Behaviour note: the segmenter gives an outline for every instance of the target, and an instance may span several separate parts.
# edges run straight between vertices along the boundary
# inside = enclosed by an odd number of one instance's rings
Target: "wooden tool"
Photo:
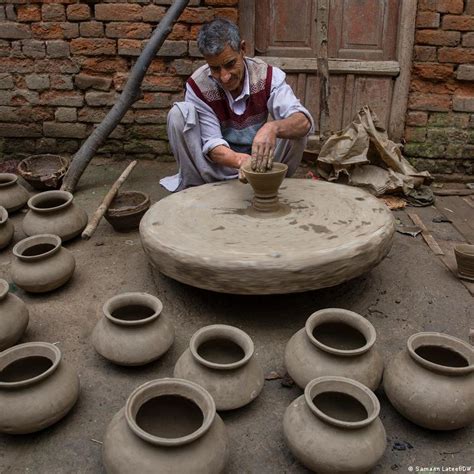
[[[131,162],[112,186],[104,198],[102,202],[95,212],[85,230],[82,232],[81,237],[86,240],[90,239],[90,238],[96,229],[101,219],[104,215],[118,191],[121,186],[130,174],[133,169],[136,166],[137,162],[136,160]]]

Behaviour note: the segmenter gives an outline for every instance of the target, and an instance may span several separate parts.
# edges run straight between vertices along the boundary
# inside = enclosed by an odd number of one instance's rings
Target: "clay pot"
[[[12,347],[0,353],[0,419],[0,432],[12,434],[22,434],[36,432],[54,424],[66,415],[74,405],[79,395],[79,380],[75,371],[62,361],[60,350],[52,344],[43,342],[30,342]]]
[[[113,227],[116,231],[125,232],[138,228],[141,219],[150,206],[150,199],[147,194],[137,191],[126,191],[117,194],[105,214],[105,218]]]
[[[321,377],[312,381],[306,386],[304,394],[298,398],[286,409],[283,422],[283,428],[285,440],[293,455],[310,470],[320,473],[365,473],[375,466],[383,454],[386,447],[386,432],[379,418],[380,404],[374,393],[361,383],[342,377]]]
[[[0,279],[0,351],[12,346],[20,340],[24,333],[28,325],[29,319],[29,313],[25,303],[19,298],[9,292],[9,285],[7,281]]]
[[[4,207],[0,206],[0,250],[8,246],[12,239],[14,234],[14,226],[8,218],[8,213]]]
[[[355,312],[336,308],[328,308],[313,313],[306,322],[305,327],[293,335],[286,347],[284,359],[286,368],[289,374],[299,387],[304,388],[309,381],[322,376],[340,376],[349,378],[359,381],[372,390],[376,389],[381,381],[383,370],[383,360],[374,346],[376,339],[376,332],[371,323]]]
[[[75,260],[71,252],[61,246],[61,240],[58,236],[49,234],[44,234],[29,237],[19,242],[14,246],[13,251],[14,258],[11,267],[11,276],[16,285],[26,291],[37,293],[47,292],[58,288],[67,282],[73,274],[75,267]]]
[[[174,340],[174,329],[170,321],[161,313],[163,306],[160,300],[154,296],[144,293],[132,292],[118,295],[111,298],[104,304],[103,309],[104,317],[99,320],[92,333],[92,343],[97,352],[110,361],[120,365],[133,366],[146,364],[161,357],[170,347]]]
[[[66,191],[61,191],[54,190],[42,192],[29,199],[28,204],[29,210],[23,221],[23,231],[29,236],[47,233],[58,235],[63,242],[73,238],[82,232],[86,225],[88,220],[87,215],[84,210],[76,206],[73,202],[73,195]]]
[[[69,166],[69,161],[66,157],[50,154],[43,154],[39,155],[32,155],[22,160],[18,165],[17,169],[22,178],[30,184],[34,188],[40,191],[44,191],[54,189],[59,189],[62,183],[63,178]]]
[[[279,163],[273,163],[272,169],[262,172],[253,171],[249,165],[243,166],[243,172],[245,177],[252,187],[255,194],[252,203],[255,210],[261,212],[274,212],[279,209],[278,190],[282,183],[286,175],[288,168],[287,164]]]
[[[461,278],[463,278],[474,281],[474,245],[466,244],[460,244],[454,247],[454,251],[458,269],[458,273]]]
[[[0,206],[4,207],[9,213],[11,213],[22,208],[27,202],[29,198],[29,193],[23,186],[18,183],[18,178],[15,174],[9,173],[0,173]]]
[[[254,355],[254,345],[250,337],[243,331],[235,327],[226,325],[210,325],[199,330],[192,336],[189,347],[178,360],[174,369],[174,376],[194,381],[207,389],[215,401],[217,410],[229,410],[239,408],[253,401],[262,390],[264,382],[264,374]]]
[[[142,474],[167,473],[218,473],[223,471],[227,458],[227,437],[224,423],[217,413],[213,399],[207,391],[195,383],[179,379],[165,378],[146,383],[135,390],[128,399],[124,408],[117,413],[108,426],[104,439],[103,450],[103,462],[107,473],[124,474],[134,472]]]
[[[435,332],[423,332],[412,335],[408,340],[406,348],[391,359],[384,375],[384,390],[390,401],[397,411],[414,423],[426,428],[436,430],[449,430],[464,427],[474,421],[474,350],[471,345],[455,337]]]

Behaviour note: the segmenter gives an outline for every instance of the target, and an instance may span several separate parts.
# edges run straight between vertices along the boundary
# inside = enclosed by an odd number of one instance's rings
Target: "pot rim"
[[[2,206],[0,206],[0,225],[3,224],[5,224],[7,222],[9,215],[8,216],[8,211]]]
[[[145,441],[154,445],[172,447],[179,446],[190,443],[204,435],[210,428],[216,416],[216,408],[214,400],[207,390],[196,383],[188,380],[176,378],[162,378],[147,382],[141,385],[134,390],[128,398],[125,407],[125,418],[130,429],[139,437]],[[163,395],[174,395],[186,398],[198,406],[202,413],[203,417],[203,421],[200,427],[188,435],[177,438],[166,438],[153,435],[142,429],[137,423],[135,418],[139,410],[144,404],[152,399]]]
[[[105,317],[114,324],[124,326],[138,326],[150,323],[159,317],[163,309],[163,305],[160,299],[153,295],[143,292],[124,292],[110,298],[105,302],[102,309]],[[126,320],[114,317],[112,314],[118,308],[122,307],[121,303],[125,302],[127,300],[128,305],[134,304],[144,306],[155,311],[151,316],[137,320]],[[133,302],[129,302],[131,298]]]
[[[2,300],[8,295],[9,291],[9,283],[4,279],[0,279],[0,300]]]
[[[462,375],[474,372],[474,350],[472,346],[466,342],[456,337],[450,335],[437,332],[419,332],[410,336],[407,341],[407,349],[410,355],[417,363],[426,368],[433,371],[449,375]],[[432,362],[422,357],[416,353],[416,349],[425,345],[435,345],[456,352],[466,359],[468,365],[463,367],[454,367],[442,365]]]
[[[211,369],[224,370],[232,370],[243,366],[250,360],[254,353],[254,345],[252,340],[248,334],[242,330],[234,326],[221,324],[216,324],[203,327],[194,333],[190,341],[189,348],[193,358],[201,364]],[[238,361],[226,364],[218,363],[210,361],[202,357],[198,352],[198,348],[202,343],[214,339],[227,339],[238,345],[244,352],[244,357]]]
[[[41,192],[31,197],[28,201],[28,205],[29,209],[35,212],[42,213],[49,213],[58,211],[67,207],[72,203],[74,196],[69,191],[54,190],[47,191]],[[50,197],[58,197],[65,198],[65,201],[61,204],[53,207],[45,208],[37,207],[37,204],[43,200]]]
[[[11,179],[8,181],[0,181],[0,188],[3,187],[9,186],[16,183],[18,181],[18,177],[16,174],[10,173],[0,173],[0,179],[2,178]]]
[[[347,357],[355,356],[363,354],[370,350],[374,345],[376,341],[376,332],[374,326],[365,318],[355,312],[339,308],[326,308],[315,312],[308,318],[305,324],[305,332],[311,343],[318,348],[328,353],[340,356]],[[313,336],[314,329],[321,324],[329,321],[344,324],[360,332],[366,338],[366,344],[358,348],[348,350],[338,349],[324,344]]]
[[[304,389],[304,397],[307,405],[311,412],[319,418],[331,425],[338,427],[349,429],[358,429],[367,426],[371,423],[379,416],[380,410],[380,403],[377,397],[368,387],[357,381],[345,377],[335,376],[324,376],[311,380]],[[317,394],[326,392],[323,390],[317,391],[325,385],[332,386],[340,390],[326,390],[331,392],[338,391],[352,397],[364,406],[367,412],[367,417],[363,420],[355,422],[345,421],[329,416],[322,411],[314,404],[313,399]]]
[[[52,361],[52,365],[46,370],[40,374],[32,378],[15,382],[0,382],[0,388],[7,389],[15,389],[34,384],[48,377],[57,369],[62,357],[61,351],[53,344],[45,342],[26,342],[28,343],[19,344],[0,352],[0,368],[2,365],[2,360],[7,359],[7,362],[0,370],[14,362],[23,358],[37,355],[48,358]],[[20,357],[14,357],[15,352],[20,352]]]
[[[23,261],[33,261],[45,258],[54,254],[61,248],[62,242],[61,238],[59,236],[52,234],[39,234],[32,236],[28,237],[20,241],[14,246],[12,251],[14,256]],[[26,249],[36,245],[42,244],[43,243],[48,243],[54,245],[54,248],[48,251],[41,254],[37,255],[26,256],[22,254]],[[34,242],[34,245],[30,245],[31,242]]]
[[[473,244],[463,243],[464,244],[459,244],[454,247],[454,251],[456,255],[463,257],[473,257],[474,259],[474,246]]]
[[[252,176],[273,175],[280,174],[284,172],[286,173],[288,169],[288,165],[284,163],[277,162],[273,162],[272,164],[272,168],[271,169],[264,172],[259,172],[252,170],[251,166],[248,164],[244,165],[243,168],[244,173],[249,174]]]
[[[116,194],[115,199],[121,196],[136,195],[140,196],[142,199],[140,202],[132,207],[113,207],[113,200],[108,210],[107,208],[106,214],[108,217],[115,218],[137,214],[149,208],[151,203],[149,195],[141,191],[130,190],[128,191],[123,191]]]

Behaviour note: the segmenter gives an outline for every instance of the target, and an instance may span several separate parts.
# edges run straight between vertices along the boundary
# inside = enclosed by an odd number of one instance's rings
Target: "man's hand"
[[[252,170],[259,172],[264,172],[267,170],[272,168],[276,144],[277,134],[276,129],[273,122],[268,122],[260,128],[254,138],[252,146],[252,157],[251,164]]]
[[[237,154],[240,160],[239,173],[238,179],[243,183],[248,183],[248,182],[243,172],[243,166],[247,165],[247,164],[251,165],[251,160],[252,160],[251,156],[243,153],[239,153]]]

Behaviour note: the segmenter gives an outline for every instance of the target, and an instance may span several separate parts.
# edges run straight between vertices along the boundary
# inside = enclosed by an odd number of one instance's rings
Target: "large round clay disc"
[[[152,206],[141,221],[140,232],[144,249],[153,266],[167,276],[190,285],[219,292],[242,294],[267,294],[299,292],[337,285],[369,270],[381,261],[390,249],[395,228],[393,216],[386,206],[368,193],[358,188],[318,181],[295,179],[285,179],[280,189],[280,201],[285,209],[276,217],[256,217],[250,209],[253,192],[251,187],[235,180],[199,186],[168,196]]]

